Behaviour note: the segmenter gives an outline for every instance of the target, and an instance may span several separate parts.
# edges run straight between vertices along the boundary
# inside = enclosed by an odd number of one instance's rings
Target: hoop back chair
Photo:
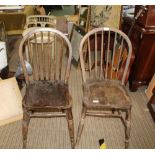
[[[81,41],[79,50],[80,54],[80,61],[82,70],[83,86],[83,104],[81,118],[78,129],[76,144],[78,146],[84,125],[84,121],[86,116],[111,117],[115,117],[120,118],[125,126],[125,148],[128,148],[129,144],[130,132],[131,108],[131,101],[130,97],[127,92],[125,87],[125,83],[128,72],[132,51],[131,43],[128,37],[124,33],[119,30],[112,28],[104,27],[96,28],[90,31],[85,35]],[[86,51],[87,58],[86,61],[83,55]],[[87,52],[86,50],[85,45],[87,45]],[[89,68],[86,70],[86,66]],[[124,111],[126,115],[124,116]]]
[[[55,29],[49,28],[37,28],[39,29],[34,29],[24,36],[20,43],[19,52],[20,61],[22,65],[26,83],[26,93],[23,100],[23,123],[22,127],[23,139],[23,148],[27,148],[26,147],[28,128],[30,118],[35,117],[46,117],[44,118],[53,117],[66,117],[68,123],[69,135],[70,135],[71,147],[74,148],[74,128],[72,112],[72,99],[69,93],[68,84],[71,66],[72,49],[69,41],[65,35],[61,32]],[[26,68],[26,62],[29,62],[32,68],[32,73],[33,74],[29,75]],[[65,53],[66,47],[69,52],[69,57],[66,57]],[[24,49],[27,48],[27,50]]]
[[[41,15],[31,15],[33,16],[28,16],[26,20],[26,28],[35,27],[50,27],[55,28],[56,26],[56,17],[55,16]]]

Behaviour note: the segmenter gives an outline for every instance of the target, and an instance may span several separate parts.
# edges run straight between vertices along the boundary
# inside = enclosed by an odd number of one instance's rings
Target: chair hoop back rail
[[[124,47],[123,41],[125,44],[125,40],[127,44],[129,49],[128,50],[128,54],[126,62],[126,66],[125,66],[123,75],[121,81],[122,85],[123,83],[124,85],[125,79],[130,62],[130,61],[132,54],[132,47],[131,42],[126,34],[119,30],[114,28],[105,27],[101,28],[103,27],[100,28],[96,28],[90,31],[85,35],[81,41],[79,51],[80,49],[80,56],[82,72],[83,81],[86,82],[85,64],[83,56],[83,47],[85,43],[86,43],[88,47],[89,63],[89,72],[91,72],[91,53],[90,55],[91,50],[90,37],[95,34],[95,68],[95,72],[97,72],[97,65],[98,67],[97,60],[97,51],[99,47],[96,46],[98,46],[97,41],[97,33],[100,32],[101,34],[101,43],[100,48],[101,52],[100,61],[100,69],[101,73],[103,69],[103,64],[104,50],[107,50],[107,53],[110,51],[110,43],[111,45],[110,38],[111,37],[110,32],[116,33],[115,34],[115,39],[113,43],[113,54],[112,65],[114,65],[114,61],[115,51],[117,43],[117,35],[119,34],[122,38],[120,47],[119,47],[121,51],[119,53],[119,58],[121,58],[121,55],[123,51]],[[103,44],[105,43],[104,38],[104,33],[107,32],[109,36],[108,37],[107,49],[104,49],[104,45]],[[106,64],[106,72],[104,73],[105,79],[108,79],[107,75],[108,73],[108,65],[109,61],[107,58]],[[117,61],[117,63],[120,63],[122,61]],[[108,58],[109,57],[108,53],[106,56]],[[111,67],[111,72],[113,68],[114,67]],[[119,64],[116,65],[119,66]],[[111,77],[110,77],[111,79],[113,78]],[[87,39],[87,44],[86,42]]]
[[[49,59],[48,55],[47,57],[44,55],[42,56],[41,53],[42,51],[42,54],[47,54],[45,53],[43,53],[44,46],[43,42],[42,44],[41,42],[41,50],[40,54],[39,51],[37,54],[37,45],[39,42],[37,39],[37,33],[40,33],[41,39],[42,42],[44,38],[43,32],[46,33],[44,32],[48,33],[45,39],[46,43],[45,44],[47,47],[45,48],[50,48],[51,43],[51,38],[55,40],[57,39],[56,36],[57,35],[61,37],[65,40],[61,42],[61,48],[64,44],[64,41],[65,41],[67,45],[69,50],[69,54],[67,66],[64,79],[65,82],[68,82],[70,72],[71,66],[70,68],[71,63],[72,53],[72,48],[70,43],[67,37],[61,32],[55,29],[49,28],[36,28],[38,29],[33,29],[33,31],[31,31],[27,34],[25,35],[20,44],[19,49],[19,55],[20,59],[23,69],[26,82],[26,84],[28,84],[30,83],[30,79],[28,74],[26,70],[26,66],[24,60],[25,59],[28,61],[30,61],[33,63],[37,63],[39,60],[43,62],[43,61],[42,58],[48,59]],[[26,55],[25,53],[26,57],[24,57],[23,53],[24,51],[23,47],[25,47],[24,44],[27,43],[28,47],[28,51],[31,50],[35,50],[31,52],[33,52],[33,53],[28,53],[27,51]],[[50,80],[50,75],[46,77],[37,77],[37,75],[33,76],[34,80],[37,80],[41,79],[46,78],[46,80]],[[38,61],[37,59],[33,61],[34,60],[29,60],[31,59],[36,55],[37,57],[38,55]],[[32,67],[34,66],[33,70],[39,71],[35,65],[33,64],[32,63]],[[62,49],[60,51],[61,54],[60,59],[61,65],[62,65],[62,52],[64,51],[61,51]],[[31,43],[32,44],[36,44],[32,46],[36,47],[32,49]],[[46,65],[46,64],[41,63],[41,66]],[[55,56],[56,54],[57,53],[52,54]],[[42,71],[40,66],[40,72]],[[56,52],[56,51],[54,48],[54,52]],[[54,64],[56,62],[53,62],[53,66]],[[55,73],[56,75],[56,71],[54,71]],[[39,65],[39,61],[38,64],[36,65]],[[50,53],[46,53],[48,54],[50,54]],[[45,60],[44,63],[46,63]],[[58,70],[61,71],[61,69]],[[34,42],[31,41],[33,40]],[[35,55],[34,52],[34,51],[35,51]],[[60,75],[59,78],[61,77]],[[55,33],[56,35],[54,35]],[[55,48],[57,47],[53,47]],[[50,50],[49,52],[51,52]],[[41,59],[41,55],[42,57]],[[30,58],[31,56],[32,58]],[[47,60],[49,61],[51,60]],[[40,74],[42,74],[41,72]],[[40,76],[39,74],[38,76]]]

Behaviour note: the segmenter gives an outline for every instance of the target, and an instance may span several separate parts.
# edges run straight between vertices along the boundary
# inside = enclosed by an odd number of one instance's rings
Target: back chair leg
[[[67,118],[69,132],[71,144],[72,150],[75,146],[74,135],[74,124],[72,112],[72,111],[71,107],[70,109],[67,109],[66,112],[66,120]]]
[[[127,149],[129,146],[130,133],[131,129],[131,109],[129,109],[128,111],[127,109],[125,123],[126,123],[125,132],[125,148]]]
[[[78,147],[81,136],[84,126],[84,123],[86,115],[87,108],[85,107],[83,107],[82,111],[81,118],[78,129],[76,143],[77,148]]]
[[[23,111],[23,117],[22,128],[23,142],[23,148],[25,149],[26,148],[27,140],[28,128],[30,120],[30,115],[28,111],[24,108]]]

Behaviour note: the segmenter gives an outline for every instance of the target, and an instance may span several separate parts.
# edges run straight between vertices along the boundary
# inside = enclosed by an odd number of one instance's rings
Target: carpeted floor
[[[27,148],[49,148],[53,149],[66,148],[71,148],[70,143],[68,132],[67,124],[65,118],[54,118],[42,119],[44,118],[38,119],[35,118],[31,120],[29,128]],[[84,149],[90,149],[94,148],[95,149],[99,148],[98,140],[104,137],[108,149],[116,148],[124,148],[124,127],[119,119],[109,118],[100,118],[86,117],[85,125],[81,139],[79,148]],[[144,149],[155,148],[155,125],[151,117],[146,105],[147,101],[148,101],[144,93],[145,87],[141,87],[138,91],[133,93],[129,92],[133,100],[133,102],[131,132],[130,148],[140,149]],[[81,86],[82,82],[80,69],[73,66],[72,67],[70,79],[70,92],[72,96],[73,100],[73,113],[75,125],[75,136],[76,136],[81,110],[82,91]],[[21,131],[22,121],[18,121],[11,124],[0,127],[0,148],[14,148],[19,149],[17,148],[22,148],[22,133]]]

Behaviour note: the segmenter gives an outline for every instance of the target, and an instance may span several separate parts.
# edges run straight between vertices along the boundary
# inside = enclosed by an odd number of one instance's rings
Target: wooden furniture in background
[[[154,121],[155,123],[155,86],[154,89],[152,91],[152,95],[147,105],[149,109],[151,114]]]
[[[68,83],[70,72],[71,66],[72,50],[71,45],[67,37],[61,32],[52,28],[40,28],[30,31],[22,40],[20,44],[19,51],[20,62],[21,62],[26,82],[26,94],[23,101],[23,125],[22,129],[23,133],[23,147],[26,147],[28,128],[29,122],[31,117],[66,117],[68,123],[69,135],[70,135],[71,147],[74,148],[74,128],[72,112],[72,100],[69,92]],[[28,75],[25,64],[25,60],[31,64],[33,73],[32,75]],[[65,52],[66,48],[69,52],[69,56],[67,59]],[[27,47],[28,51],[23,48]]]
[[[155,73],[149,84],[145,92],[148,98],[149,100],[153,94],[153,92],[152,91],[155,86]]]
[[[19,12],[14,10],[15,11],[11,11],[7,10],[2,12],[0,12],[0,20],[2,20],[4,22],[6,29],[7,34],[10,35],[19,35],[23,33],[21,32],[23,32],[26,21],[26,17],[29,15],[34,15],[35,13],[33,9],[33,6],[30,6],[28,5],[23,7],[25,8]]]
[[[55,29],[56,25],[56,17],[54,16],[40,15],[31,15],[33,16],[28,16],[26,19],[26,26],[25,27],[26,29],[32,27],[54,27]]]
[[[86,115],[89,116],[112,117],[121,118],[125,127],[125,148],[128,148],[129,144],[130,133],[131,125],[131,106],[132,108],[131,100],[124,86],[127,73],[130,61],[132,54],[132,48],[131,43],[128,37],[121,31],[117,29],[110,28],[104,27],[96,28],[90,31],[85,35],[81,41],[79,50],[80,52],[80,61],[82,70],[83,84],[83,103],[81,119],[79,124],[77,136],[76,146],[78,146],[84,125]],[[88,64],[89,68],[87,72],[85,69],[85,60],[83,56],[84,48],[84,44],[88,44]],[[90,44],[90,40],[91,36],[95,38],[94,44],[95,50],[91,48]],[[100,50],[98,50],[97,37],[99,35],[101,35],[101,45]],[[119,69],[125,64],[121,79],[119,79]],[[116,57],[118,50],[116,49],[120,49],[119,56],[117,63],[118,64],[114,64],[115,55]],[[127,56],[124,64],[122,61],[123,52],[127,52]],[[113,80],[113,73],[116,73],[117,79]],[[111,42],[110,39],[113,35],[115,40]],[[110,75],[108,75],[108,70],[110,67]],[[125,119],[124,117],[123,112],[125,112]],[[110,46],[114,47],[110,50]],[[94,67],[92,68],[93,63]]]
[[[66,35],[68,35],[68,22],[66,18],[65,17],[61,17],[60,15],[60,17],[48,16],[34,15],[36,16],[31,16],[27,18],[27,21],[25,26],[25,30],[24,30],[22,35],[24,36],[26,34],[31,30],[33,29],[31,28],[42,27],[51,27],[56,29],[60,31]]]
[[[155,73],[154,75],[148,86],[148,88],[146,90],[146,94],[149,100],[148,104],[147,105],[149,109],[153,119],[155,122]]]
[[[24,12],[3,12],[1,13],[0,14],[0,20],[4,21],[6,28],[7,34],[10,35],[17,35],[22,34],[23,30],[24,30],[24,26],[26,21],[26,16]]]
[[[147,28],[150,29],[155,29],[155,19],[154,21],[155,15],[155,5],[148,5],[144,7],[146,8],[145,11],[142,12],[140,16],[137,20],[137,24],[138,24],[143,27],[147,29]],[[140,5],[136,5],[135,8],[135,16],[137,13],[141,8],[141,7]]]
[[[139,86],[149,84],[149,83],[153,76],[155,72],[155,60],[154,62],[155,54],[155,24],[154,26],[152,25],[155,17],[155,14],[149,13],[155,11],[155,6],[148,6],[148,11],[146,12],[144,12],[144,14],[142,17],[140,16],[138,21],[135,24],[133,28],[132,32],[130,36],[131,42],[132,42],[133,50],[135,53],[135,59],[130,75],[129,79],[130,89],[131,91],[135,91],[137,90]],[[128,18],[124,18],[123,21],[124,21],[122,26],[123,30],[127,35],[129,30],[132,23],[132,19]],[[152,22],[146,22],[149,18],[149,21],[152,20]],[[139,6],[136,6],[136,10],[137,8]],[[152,11],[149,10],[152,9]],[[151,20],[150,18],[151,16]]]

